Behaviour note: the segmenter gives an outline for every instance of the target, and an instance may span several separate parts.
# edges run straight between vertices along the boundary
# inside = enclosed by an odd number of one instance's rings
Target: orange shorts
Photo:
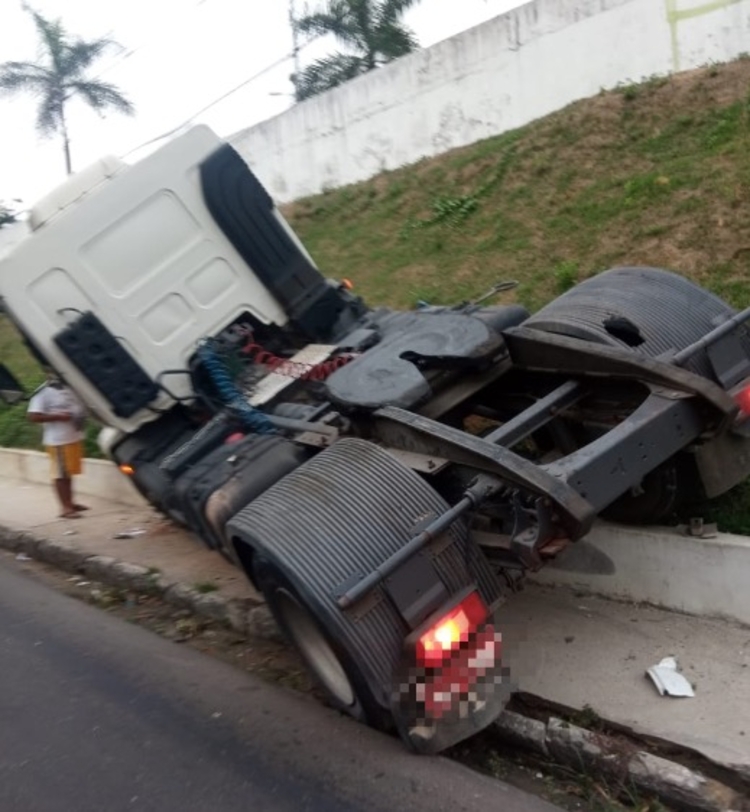
[[[46,449],[51,461],[51,475],[53,480],[69,478],[82,473],[82,461],[83,455],[81,442],[76,442],[58,446],[47,446]]]

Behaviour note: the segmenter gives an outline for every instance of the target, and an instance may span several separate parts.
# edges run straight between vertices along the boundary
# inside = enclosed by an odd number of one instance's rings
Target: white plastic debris
[[[695,693],[690,683],[678,670],[677,660],[670,656],[663,659],[656,665],[647,670],[647,674],[654,683],[661,696],[686,697],[694,697]]]
[[[146,530],[138,528],[129,530],[121,531],[117,533],[112,537],[115,539],[131,539],[145,534]]]
[[[23,561],[30,561],[32,560],[30,556],[29,556],[24,553],[18,553],[16,556],[16,560]]]

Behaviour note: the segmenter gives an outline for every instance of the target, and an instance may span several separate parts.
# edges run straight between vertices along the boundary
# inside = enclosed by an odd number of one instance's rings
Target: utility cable
[[[162,134],[146,141],[131,149],[120,156],[124,158],[145,147],[176,134],[192,123],[198,117],[246,86],[294,57],[294,52],[291,52],[263,68],[228,91],[219,96],[186,119],[177,126]],[[324,35],[315,35],[305,42],[297,51],[305,48]]]

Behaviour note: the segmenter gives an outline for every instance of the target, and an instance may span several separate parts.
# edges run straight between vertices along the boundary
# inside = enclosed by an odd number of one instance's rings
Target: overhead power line
[[[163,134],[152,138],[125,152],[121,157],[125,158],[137,151],[159,141],[174,135],[181,131],[192,123],[195,119],[240,90],[296,56],[299,52],[324,35],[313,35],[300,46],[296,46],[293,51],[266,66],[234,87],[219,96],[184,120],[178,125]]]

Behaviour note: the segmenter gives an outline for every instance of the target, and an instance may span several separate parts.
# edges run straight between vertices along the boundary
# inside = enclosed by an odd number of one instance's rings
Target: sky
[[[294,2],[296,15],[303,14],[306,0],[109,0],[97,3],[90,0],[32,0],[31,5],[45,16],[62,19],[67,30],[86,39],[106,36],[115,39],[123,48],[112,50],[91,69],[89,76],[115,84],[137,107],[133,118],[112,112],[102,118],[75,99],[69,104],[68,115],[74,171],[109,153],[133,162],[150,148],[142,146],[172,131],[191,118],[225,136],[281,113],[292,104],[290,2]],[[35,131],[36,106],[33,99],[23,94],[0,97],[0,201],[22,200],[16,207],[26,208],[66,178],[62,149],[59,138],[42,139]],[[403,17],[424,48],[523,4],[524,0],[422,0]],[[31,17],[22,10],[20,0],[0,0],[0,62],[37,60],[37,41]],[[301,51],[302,65],[337,48],[334,41],[318,40]],[[214,102],[240,85],[244,86],[218,103]],[[316,8],[320,0],[307,0],[309,8]]]

